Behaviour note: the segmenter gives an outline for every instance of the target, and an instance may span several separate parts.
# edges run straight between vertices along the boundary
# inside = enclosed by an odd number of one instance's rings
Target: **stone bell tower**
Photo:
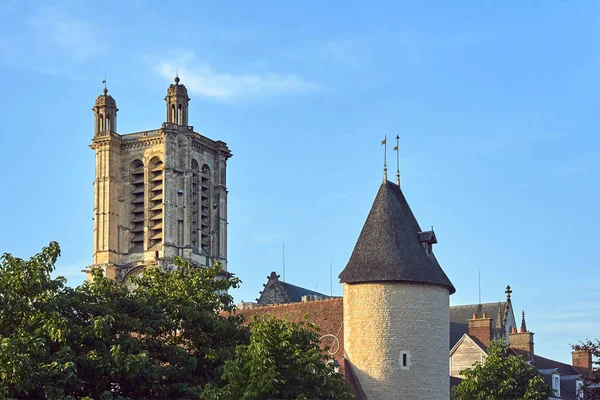
[[[227,209],[226,164],[231,153],[225,142],[212,140],[196,132],[188,123],[188,106],[190,100],[186,89],[177,76],[167,90],[166,103],[166,120],[159,129],[123,134],[117,133],[117,104],[106,88],[93,107],[95,122],[91,147],[96,153],[96,176],[94,182],[94,266],[101,267],[107,276],[125,283],[129,276],[141,273],[146,266],[157,265],[168,269],[176,256],[182,256],[196,266],[208,266],[219,260],[227,270]]]

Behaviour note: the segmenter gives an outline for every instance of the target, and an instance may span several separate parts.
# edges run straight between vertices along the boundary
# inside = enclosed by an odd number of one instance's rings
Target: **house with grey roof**
[[[512,306],[510,286],[506,288],[507,298],[506,302],[464,305],[450,308],[451,324],[450,372],[452,385],[456,385],[460,383],[462,376],[461,372],[477,363],[486,363],[488,345],[493,341],[503,339],[508,343],[510,352],[521,356],[542,375],[545,381],[554,391],[554,396],[549,399],[576,400],[584,399],[581,390],[583,386],[583,377],[592,370],[592,361],[591,354],[586,350],[573,351],[572,356],[572,365],[543,357],[535,353],[534,346],[534,333],[528,330],[523,311],[520,328],[517,330]]]

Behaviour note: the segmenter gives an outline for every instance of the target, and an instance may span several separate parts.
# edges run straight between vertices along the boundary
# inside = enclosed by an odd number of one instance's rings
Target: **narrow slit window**
[[[412,364],[411,362],[411,358],[410,351],[404,350],[400,352],[400,370],[409,370]]]

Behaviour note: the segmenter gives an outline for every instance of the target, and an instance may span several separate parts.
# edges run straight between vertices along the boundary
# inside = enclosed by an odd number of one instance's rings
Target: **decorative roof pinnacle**
[[[509,284],[506,288],[505,292],[507,296],[507,301],[510,301],[512,292],[510,285]]]
[[[527,329],[525,319],[525,313],[523,309],[522,314],[522,321],[520,329],[520,333],[524,333],[528,332]]]

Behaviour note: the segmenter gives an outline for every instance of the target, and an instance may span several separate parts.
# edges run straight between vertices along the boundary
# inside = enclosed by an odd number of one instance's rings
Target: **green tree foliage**
[[[476,363],[474,367],[460,372],[466,378],[452,390],[452,400],[545,400],[549,398],[553,390],[545,383],[542,376],[533,368],[526,363],[523,357],[517,355],[509,354],[507,346],[502,340],[501,342],[492,342],[487,352],[488,356],[484,364]]]
[[[588,400],[600,400],[600,340],[597,339],[593,340],[588,340],[572,346],[573,350],[586,350],[591,353],[593,361],[592,362],[592,370],[589,376],[583,376],[585,399]]]
[[[292,323],[265,315],[254,319],[251,325],[250,344],[237,346],[235,359],[226,362],[223,377],[227,384],[223,388],[214,390],[207,395],[208,399],[237,400],[304,399],[350,399],[355,398],[347,392],[348,388],[340,375],[334,371],[330,357],[323,353],[319,344],[318,327],[307,321]]]
[[[68,337],[70,329],[69,301],[73,292],[65,286],[65,278],[53,279],[49,276],[60,253],[58,244],[53,242],[41,252],[27,261],[5,254],[0,259],[0,398],[15,397],[48,398],[61,398],[64,393],[63,388],[77,386],[80,382],[75,371],[74,355],[68,343]]]
[[[147,269],[142,277],[132,279],[136,289],[132,291],[103,277],[100,270],[91,271],[95,279],[75,289],[66,288],[64,277],[54,279],[50,276],[60,252],[59,245],[53,242],[39,254],[27,261],[5,254],[0,258],[0,398],[48,399],[90,398],[94,399],[199,398],[205,384],[219,385],[222,366],[226,359],[233,357],[236,346],[247,342],[247,330],[240,328],[238,317],[224,316],[219,312],[234,310],[233,300],[226,290],[239,286],[239,279],[222,272],[219,263],[210,268],[193,268],[185,261],[178,259],[173,272],[164,272],[157,268]]]

